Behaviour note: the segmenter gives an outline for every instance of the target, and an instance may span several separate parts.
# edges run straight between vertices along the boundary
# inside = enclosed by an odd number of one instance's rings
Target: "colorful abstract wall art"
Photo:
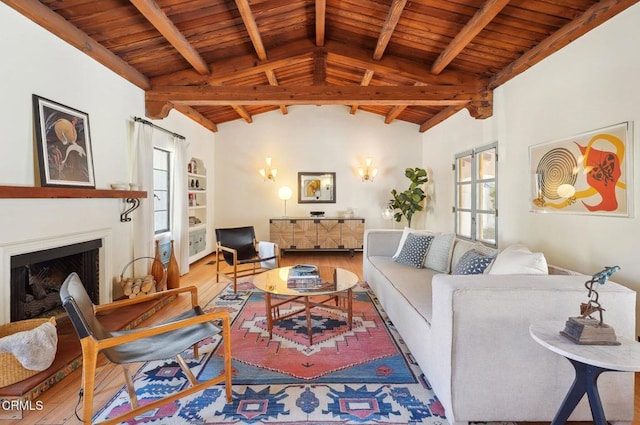
[[[629,216],[631,202],[632,162],[631,146],[632,134],[631,122],[626,122],[557,141],[531,146],[529,151],[532,180],[532,193],[530,201],[531,211],[542,212],[578,213],[623,216]]]

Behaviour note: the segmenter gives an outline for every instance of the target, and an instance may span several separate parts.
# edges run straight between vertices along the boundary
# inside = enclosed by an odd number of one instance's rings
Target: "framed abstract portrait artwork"
[[[298,172],[298,203],[336,203],[336,186],[335,182],[336,172]]]
[[[530,207],[533,212],[545,212],[629,216],[631,210],[632,196],[631,185],[633,181],[632,170],[632,122],[624,122],[619,124],[559,140],[530,147],[529,151],[532,180]]]
[[[95,188],[91,140],[88,114],[72,108],[33,94],[33,104],[39,172],[40,186],[62,186]]]

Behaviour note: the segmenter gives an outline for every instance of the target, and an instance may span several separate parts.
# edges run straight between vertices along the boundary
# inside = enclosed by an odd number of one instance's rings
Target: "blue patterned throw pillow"
[[[462,275],[483,274],[486,268],[490,265],[494,258],[494,256],[488,256],[474,249],[473,249],[466,252],[460,259],[453,270],[452,274],[457,275]]]
[[[421,268],[434,236],[421,235],[421,234],[410,233],[407,237],[405,242],[398,256],[395,260],[395,262],[412,266],[417,268]]]

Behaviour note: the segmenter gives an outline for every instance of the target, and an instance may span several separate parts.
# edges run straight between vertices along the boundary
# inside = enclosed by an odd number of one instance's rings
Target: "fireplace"
[[[96,272],[99,276],[95,295],[98,299],[97,304],[103,304],[112,302],[115,281],[113,279],[113,230],[109,228],[101,228],[71,233],[52,235],[29,239],[0,242],[0,282],[4,282],[0,286],[0,325],[12,322],[11,315],[12,308],[11,301],[11,284],[12,258],[36,252],[53,250],[63,247],[95,241],[100,246],[98,250]],[[94,278],[86,279],[91,282],[96,283]]]
[[[62,313],[59,289],[67,276],[74,271],[78,274],[94,304],[99,304],[99,251],[103,242],[99,239],[11,256],[10,289],[11,322],[38,317],[46,317]]]

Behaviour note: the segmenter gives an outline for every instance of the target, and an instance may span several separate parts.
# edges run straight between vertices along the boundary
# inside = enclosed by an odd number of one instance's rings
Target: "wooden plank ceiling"
[[[146,91],[146,113],[149,118],[165,118],[173,107],[215,132],[218,124],[241,119],[251,124],[253,115],[276,110],[285,115],[290,105],[345,105],[345,113],[356,114],[359,109],[384,116],[386,124],[398,119],[415,124],[423,132],[465,107],[476,119],[492,116],[492,90],[632,5],[639,0],[225,0],[1,0]]]

